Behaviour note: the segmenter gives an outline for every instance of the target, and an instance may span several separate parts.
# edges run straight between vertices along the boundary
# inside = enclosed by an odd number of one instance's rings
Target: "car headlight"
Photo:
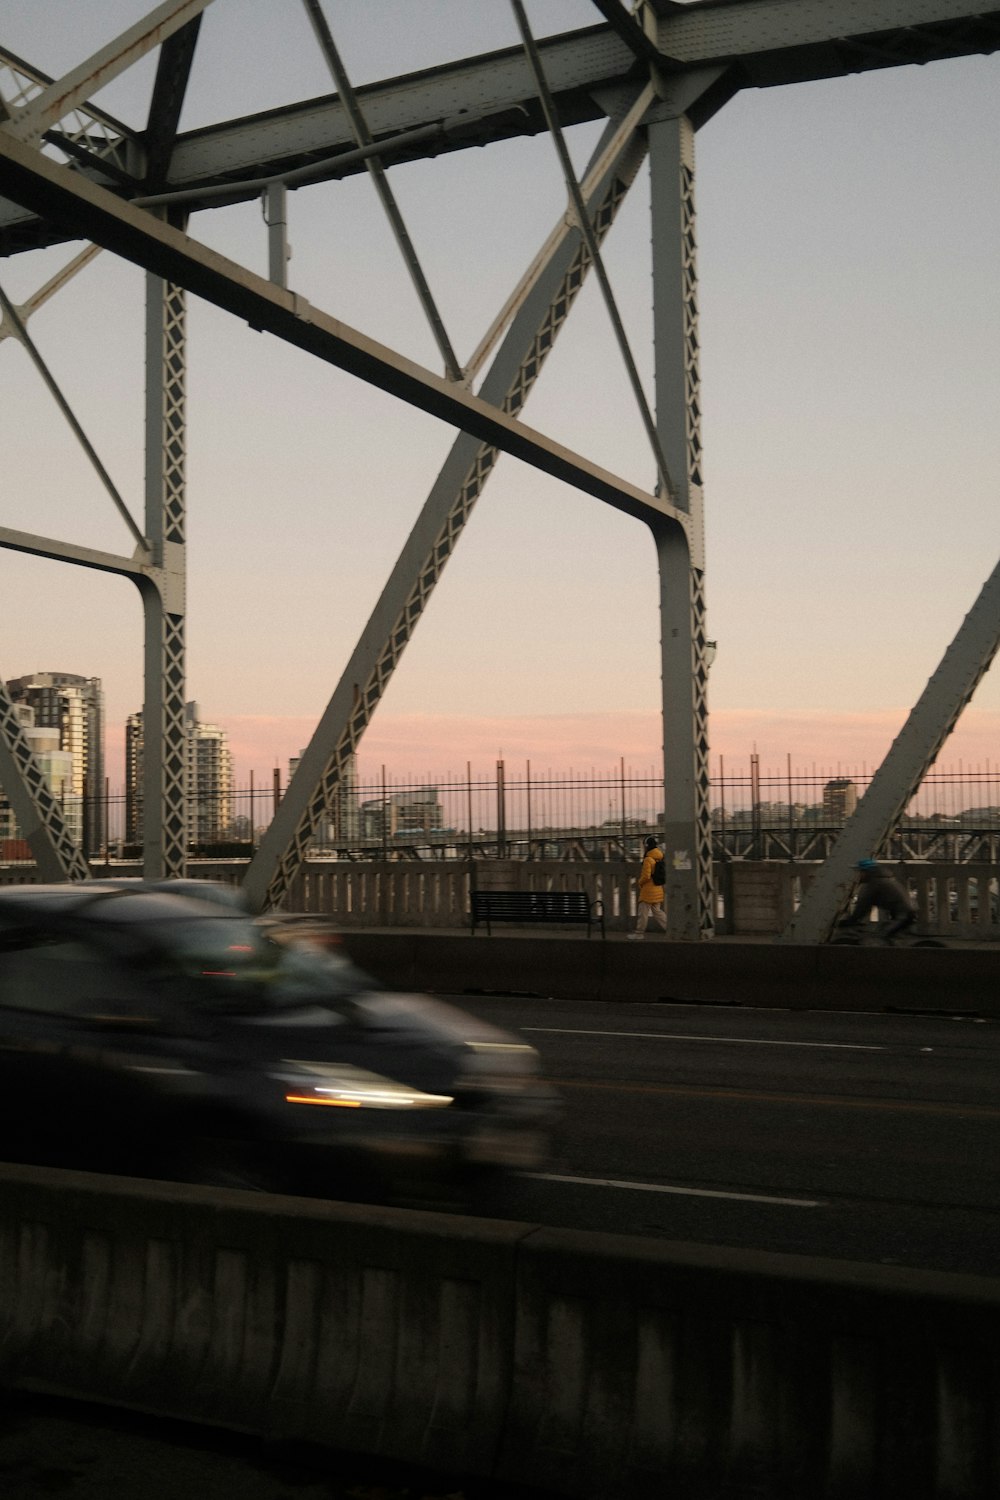
[[[441,1109],[453,1104],[453,1096],[428,1093],[393,1079],[347,1064],[322,1064],[290,1060],[289,1068],[296,1071],[276,1076],[285,1087],[285,1101],[291,1104],[360,1109]]]

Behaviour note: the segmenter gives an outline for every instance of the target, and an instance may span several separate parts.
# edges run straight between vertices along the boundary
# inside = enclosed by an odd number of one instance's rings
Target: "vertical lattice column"
[[[186,296],[183,290],[151,275],[147,279],[146,357],[147,361],[146,526],[154,561],[142,590],[145,618],[145,685],[143,719],[144,759],[144,872],[148,878],[184,875],[186,867],[187,825],[187,770],[184,723],[185,679],[186,513],[185,472],[186,450]]]
[[[703,506],[694,151],[694,130],[687,117],[666,117],[649,126],[652,198],[655,358],[658,430],[677,494],[672,498],[691,519],[687,529],[668,521],[654,525],[660,567],[665,805],[664,838],[667,869],[667,915],[670,936],[688,941],[713,934],[714,923],[709,786]]]

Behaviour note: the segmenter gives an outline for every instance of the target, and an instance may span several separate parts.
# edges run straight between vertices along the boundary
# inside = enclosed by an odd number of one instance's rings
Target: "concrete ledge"
[[[263,1435],[285,1436],[435,1467],[446,1473],[538,1485],[580,1500],[617,1500],[644,1495],[896,1496],[977,1500],[996,1493],[1000,1476],[1000,1281],[385,1209],[375,1209],[2,1166],[0,1181],[0,1382]]]
[[[0,1379],[8,1385],[97,1400],[164,1415],[483,1474],[493,1467],[511,1380],[515,1247],[528,1231],[521,1225],[350,1206],[24,1168],[0,1166]]]
[[[686,1001],[754,1006],[821,1009],[958,1011],[1000,1016],[1000,953],[994,948],[892,949],[794,945],[730,940],[682,945],[651,936],[641,943],[578,936],[476,935],[430,931],[344,931],[343,944],[360,965],[393,988],[455,994],[485,992],[629,1002]]]

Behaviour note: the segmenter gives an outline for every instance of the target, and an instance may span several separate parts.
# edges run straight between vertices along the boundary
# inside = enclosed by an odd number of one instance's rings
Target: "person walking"
[[[881,918],[889,920],[880,935],[883,941],[891,943],[895,935],[912,927],[916,920],[916,912],[909,894],[895,877],[874,859],[868,858],[859,861],[856,867],[859,873],[859,888],[853,911],[838,923],[838,927],[853,927],[869,921],[872,910],[877,909]]]
[[[644,858],[639,877],[638,912],[635,932],[629,934],[629,941],[643,940],[650,917],[664,933],[667,929],[667,920],[664,908],[664,888],[665,872],[664,855],[656,838],[651,836],[646,838],[644,846]]]

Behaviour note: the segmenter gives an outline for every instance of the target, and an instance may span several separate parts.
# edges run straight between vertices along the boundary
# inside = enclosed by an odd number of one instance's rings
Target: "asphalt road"
[[[465,1009],[523,1034],[537,1047],[565,1105],[548,1171],[514,1178],[476,1210],[531,1222],[964,1272],[996,1274],[1000,1260],[1000,1025],[969,1019],[455,997]],[[288,1451],[245,1438],[8,1393],[0,1411],[0,1494],[7,1500],[39,1500],[51,1494],[94,1500],[113,1494],[163,1500],[192,1496],[270,1500],[292,1495],[327,1500],[500,1500],[500,1492],[334,1455]]]
[[[546,1224],[963,1272],[994,1274],[1000,1269],[1000,1026],[988,1021],[940,1017],[748,1010],[700,1006],[626,1005],[468,996],[454,1002],[482,1017],[523,1033],[541,1053],[544,1073],[559,1089],[565,1110],[548,1171],[520,1177],[476,1204],[477,1211]]]

